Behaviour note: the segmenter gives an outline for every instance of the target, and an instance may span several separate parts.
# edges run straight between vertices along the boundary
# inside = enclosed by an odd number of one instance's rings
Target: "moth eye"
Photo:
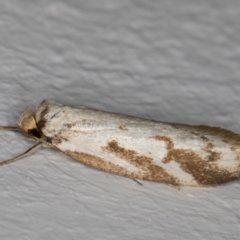
[[[41,134],[39,133],[37,129],[31,129],[27,131],[32,135],[37,138],[41,138]]]

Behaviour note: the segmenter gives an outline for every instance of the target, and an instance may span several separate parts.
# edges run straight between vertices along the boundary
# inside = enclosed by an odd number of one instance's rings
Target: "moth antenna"
[[[20,159],[28,156],[32,154],[38,150],[39,148],[43,146],[43,144],[41,143],[39,143],[30,148],[28,150],[21,154],[13,158],[6,160],[2,162],[0,162],[0,166],[8,164],[16,161]]]
[[[20,129],[16,126],[0,126],[0,130],[4,130],[13,131],[17,131]]]

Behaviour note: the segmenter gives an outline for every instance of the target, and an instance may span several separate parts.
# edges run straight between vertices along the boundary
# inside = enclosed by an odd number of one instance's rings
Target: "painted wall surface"
[[[151,1],[137,0],[106,0],[86,1],[70,0],[16,1],[18,0],[0,1],[0,124],[5,125],[14,125],[27,105],[32,111],[43,99],[48,98],[67,104],[85,106],[164,121],[220,126],[240,133],[240,2],[236,0],[204,0],[200,1],[176,0]],[[212,240],[239,239],[240,231],[240,180],[214,188],[195,188],[185,187],[178,190],[165,185],[142,181],[143,187],[130,179],[98,171],[80,164],[62,153],[52,149],[41,149],[34,155],[12,164],[0,167],[0,239],[41,240],[92,239],[103,240],[144,239]],[[19,134],[12,132],[0,132],[0,157],[2,161],[24,151],[33,144]]]

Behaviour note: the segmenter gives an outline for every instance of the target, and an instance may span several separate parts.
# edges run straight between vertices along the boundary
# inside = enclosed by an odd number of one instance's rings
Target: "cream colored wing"
[[[173,185],[204,186],[202,185],[215,185],[239,178],[239,135],[223,129],[203,126],[194,126],[169,124],[152,121],[116,114],[85,108],[77,108],[65,106],[51,102],[43,102],[39,107],[36,113],[36,119],[38,127],[51,144],[75,159],[98,169],[134,178],[165,183]]]

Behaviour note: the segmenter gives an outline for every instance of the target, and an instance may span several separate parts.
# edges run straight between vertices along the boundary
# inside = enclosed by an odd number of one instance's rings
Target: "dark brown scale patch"
[[[108,142],[107,146],[101,148],[105,151],[113,154],[127,161],[140,169],[144,171],[144,173],[138,176],[137,177],[137,178],[151,181],[162,182],[173,185],[178,185],[178,180],[174,177],[166,172],[163,168],[154,164],[152,158],[143,155],[139,155],[136,151],[123,148],[123,147],[119,146],[118,142],[114,140]]]
[[[209,142],[205,148],[202,149],[207,152],[208,153],[210,154],[208,156],[207,159],[210,163],[211,162],[219,160],[221,156],[221,154],[213,150],[214,146],[213,143]]]
[[[213,163],[209,163],[205,161],[197,154],[190,150],[178,149],[174,149],[176,150],[172,150],[171,155],[172,159],[180,164],[183,170],[189,173],[194,177],[197,182],[203,185],[215,185],[227,182],[239,178],[239,174],[235,175],[230,173],[226,170],[222,169],[220,169]]]
[[[236,152],[238,156],[238,160],[240,161],[240,134],[235,133],[229,130],[224,129],[219,127],[213,127],[202,125],[197,126],[185,125],[174,125],[178,128],[182,126],[183,126],[189,129],[201,132],[207,134],[213,135],[219,137],[223,141],[231,145],[232,146],[231,149]]]
[[[55,146],[56,146],[62,143],[62,141],[61,137],[57,136],[54,136],[51,140],[51,144]]]
[[[213,144],[210,140],[210,139],[205,136],[202,135],[202,134],[192,131],[191,130],[191,134],[195,135],[201,138],[204,142],[208,143],[206,147],[202,149],[205,151],[209,154],[207,158],[207,159],[209,162],[214,161],[216,161],[220,159],[221,155],[221,154],[213,150],[214,149],[214,145]]]
[[[42,129],[46,127],[45,126],[47,122],[46,118],[45,120],[45,115],[48,114],[50,109],[49,110],[49,106],[45,106],[47,107],[41,112],[40,119],[38,122],[36,122],[38,130],[42,133]]]
[[[68,131],[64,130],[60,130],[60,131],[53,136],[54,137],[49,138],[52,144],[56,146],[60,144],[65,141],[65,142],[67,141],[71,141],[71,137],[75,134],[79,136],[89,134],[89,132],[83,131],[76,131],[72,130]]]
[[[220,168],[213,162],[220,158],[220,154],[216,152],[212,151],[213,146],[212,142],[208,144],[205,150],[210,152],[207,162],[192,150],[179,149],[175,149],[173,143],[170,138],[159,136],[153,136],[157,140],[162,140],[166,142],[169,150],[166,159],[178,162],[183,170],[187,172],[192,175],[199,184],[204,185],[214,185],[223,183],[240,178],[239,173],[233,174],[226,170]]]
[[[66,131],[59,131],[58,133],[54,135],[51,139],[51,143],[56,146],[60,144],[64,141],[68,141],[70,140],[70,136],[68,136]]]
[[[213,148],[214,146],[212,142],[208,142],[207,146],[204,148],[202,149],[205,150],[206,152],[210,152]]]
[[[200,130],[199,131],[207,132],[206,133],[214,135],[219,137],[224,141],[232,146],[231,149],[236,152],[238,156],[238,160],[240,161],[240,135],[228,130],[217,127],[213,127],[205,126],[201,125],[196,127]],[[239,165],[240,167],[240,162]]]
[[[167,156],[163,159],[163,163],[167,163],[171,161],[171,154],[170,154],[173,149],[174,149],[174,145],[173,141],[169,138],[165,136],[156,135],[158,136],[154,136],[153,138],[159,141],[164,141],[166,143],[168,152]]]
[[[210,141],[207,137],[200,134],[196,132],[192,131],[190,131],[192,135],[198,136],[199,137],[205,142],[209,142]]]
[[[137,178],[142,174],[140,173],[133,173],[122,167],[107,161],[107,160],[101,158],[97,156],[81,152],[67,150],[65,153],[78,161],[79,161],[94,168],[113,173],[123,175],[132,178]]]
[[[79,122],[78,120],[77,122],[76,122],[65,124],[63,125],[68,129],[70,129],[80,123]]]
[[[42,133],[42,129],[45,128],[47,121],[44,119],[42,119],[37,122],[37,126],[40,132],[41,131]]]
[[[129,130],[126,126],[122,125],[120,125],[119,128],[120,130],[127,131]]]
[[[214,162],[220,159],[221,158],[221,154],[217,152],[213,152],[215,151],[211,152],[209,156],[208,157],[208,161],[210,162]]]
[[[193,126],[194,130],[195,129],[206,133],[217,136],[221,138],[225,141],[229,143],[234,143],[239,145],[240,143],[240,135],[232,132],[232,131],[220,128],[221,127],[213,127],[201,125],[197,126]]]
[[[208,142],[210,140],[206,137],[201,135],[200,137],[204,142]]]
[[[50,137],[46,137],[45,135],[46,142],[47,142],[51,144],[52,144],[52,138]]]
[[[181,128],[184,127],[190,130],[197,131],[219,137],[220,138],[225,142],[231,144],[233,147],[233,149],[240,153],[240,147],[239,149],[240,143],[240,134],[237,134],[229,130],[224,129],[219,127],[213,127],[202,125],[195,126],[193,125],[180,125],[177,124],[173,125],[177,128]]]

